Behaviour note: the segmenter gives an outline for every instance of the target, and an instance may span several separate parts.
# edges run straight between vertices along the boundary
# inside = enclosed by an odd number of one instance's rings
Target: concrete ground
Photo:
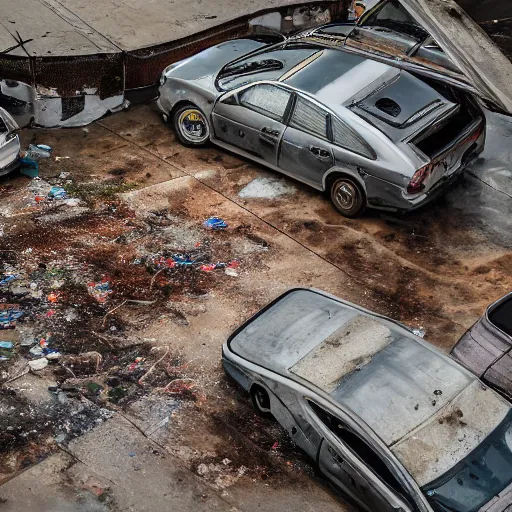
[[[17,31],[24,40],[32,39],[24,45],[26,52],[20,46],[8,54],[22,56],[72,56],[127,51],[187,37],[241,17],[267,9],[275,9],[297,4],[290,0],[259,0],[257,7],[249,0],[227,0],[221,3],[211,0],[185,1],[181,0],[141,2],[108,0],[90,3],[73,0],[0,0],[0,11],[5,14],[0,22],[0,52],[17,44],[16,36]]]
[[[79,366],[69,366],[78,378],[61,377],[56,366],[16,379],[23,366],[22,352],[2,378],[2,391],[41,414],[59,402],[76,404],[62,392],[55,396],[46,389],[56,381],[82,386],[93,381],[109,389],[114,369],[108,362],[143,342],[151,344],[142,375],[154,368],[152,377],[131,387],[139,391],[115,403],[103,392],[83,396],[73,417],[87,412],[94,424],[82,435],[66,436],[60,425],[70,421],[71,412],[38,426],[39,432],[0,457],[0,511],[32,510],[36,512],[146,510],[282,511],[353,510],[342,496],[335,495],[275,423],[255,417],[247,398],[223,374],[220,364],[220,346],[232,330],[266,303],[291,286],[317,287],[426,331],[426,339],[448,352],[463,332],[480,316],[488,304],[512,289],[512,187],[509,142],[512,132],[508,120],[491,115],[487,149],[482,157],[442,199],[420,211],[404,216],[370,211],[360,219],[351,220],[340,217],[322,194],[215,148],[193,150],[181,147],[152,104],[106,118],[85,129],[24,131],[23,140],[52,145],[55,157],[41,162],[41,177],[55,181],[63,170],[74,180],[67,191],[83,200],[79,207],[31,204],[30,179],[17,175],[0,180],[0,250],[16,252],[19,265],[32,270],[30,279],[38,280],[37,265],[73,269],[74,276],[93,270],[110,274],[113,291],[104,307],[93,307],[71,288],[62,287],[62,297],[47,321],[66,335],[57,342],[62,353],[100,351],[104,362],[80,379]],[[168,249],[178,252],[207,246],[211,261],[241,260],[236,271],[165,273],[150,275],[132,262],[144,255]],[[222,217],[230,224],[225,232],[204,232],[201,221],[213,215]],[[87,311],[69,331],[61,321],[73,309],[75,316]],[[31,307],[39,309],[35,325],[50,312],[44,298]],[[131,298],[156,301],[151,307],[123,302]]]

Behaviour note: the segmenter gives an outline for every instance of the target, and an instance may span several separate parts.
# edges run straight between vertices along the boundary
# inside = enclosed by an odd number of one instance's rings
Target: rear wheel
[[[251,390],[251,397],[254,409],[259,416],[266,418],[271,418],[272,416],[270,405],[270,399],[268,393],[263,387],[255,385]]]
[[[178,108],[174,113],[172,119],[175,132],[178,138],[183,145],[190,146],[201,146],[205,145],[209,142],[210,134],[208,121],[204,113],[195,105],[189,104]]]
[[[352,218],[359,216],[366,210],[366,199],[363,191],[359,184],[354,179],[343,176],[335,177],[331,182],[330,191],[330,197],[333,204],[338,211],[344,216]]]

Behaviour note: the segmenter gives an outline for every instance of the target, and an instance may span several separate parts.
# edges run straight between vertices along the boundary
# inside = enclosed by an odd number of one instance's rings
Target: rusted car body
[[[223,363],[225,371],[250,394],[257,412],[274,416],[296,443],[334,484],[352,497],[362,509],[371,512],[506,512],[512,505],[512,409],[505,399],[481,383],[476,376],[398,323],[320,291],[308,289],[292,289],[271,303],[233,333],[223,347]]]
[[[20,144],[19,137],[17,133],[18,126],[10,114],[2,108],[0,106],[0,176],[7,174],[19,166]]]
[[[500,392],[512,399],[512,294],[511,292],[488,307],[485,313],[459,341],[452,351],[451,355],[481,378],[485,382]]]
[[[408,72],[345,49],[346,34],[361,29],[356,26],[334,24],[303,33],[284,41],[266,43],[260,39],[233,40],[204,51],[195,56],[170,66],[162,74],[158,104],[166,119],[171,120],[180,141],[191,146],[212,142],[323,191],[328,191],[335,207],[345,216],[356,217],[367,207],[405,211],[418,208],[447,188],[453,181],[483,149],[485,141],[485,117],[470,92],[443,82]],[[410,46],[401,35],[393,34],[393,39]],[[415,30],[427,40],[429,36],[416,24]],[[434,51],[426,43],[423,51]]]

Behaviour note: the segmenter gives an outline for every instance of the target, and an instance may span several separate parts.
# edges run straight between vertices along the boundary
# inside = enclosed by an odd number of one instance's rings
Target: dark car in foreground
[[[480,382],[476,376],[398,323],[320,291],[308,289],[292,289],[271,303],[233,333],[223,347],[223,364],[226,372],[249,393],[258,413],[274,416],[331,482],[354,499],[366,512],[504,512],[512,509],[512,410],[506,400]]]
[[[459,341],[453,349],[451,355],[481,378],[485,382],[508,397],[512,398],[512,293],[509,293],[488,307],[485,313]]]

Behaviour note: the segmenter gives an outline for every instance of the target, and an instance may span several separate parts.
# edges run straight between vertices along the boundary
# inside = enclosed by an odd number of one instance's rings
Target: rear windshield
[[[511,296],[500,304],[492,309],[488,314],[489,321],[496,326],[496,327],[510,336],[512,336],[512,296]]]
[[[423,489],[432,508],[437,512],[476,512],[506,488],[512,481],[512,412],[509,412],[500,425],[470,454],[447,473]]]

